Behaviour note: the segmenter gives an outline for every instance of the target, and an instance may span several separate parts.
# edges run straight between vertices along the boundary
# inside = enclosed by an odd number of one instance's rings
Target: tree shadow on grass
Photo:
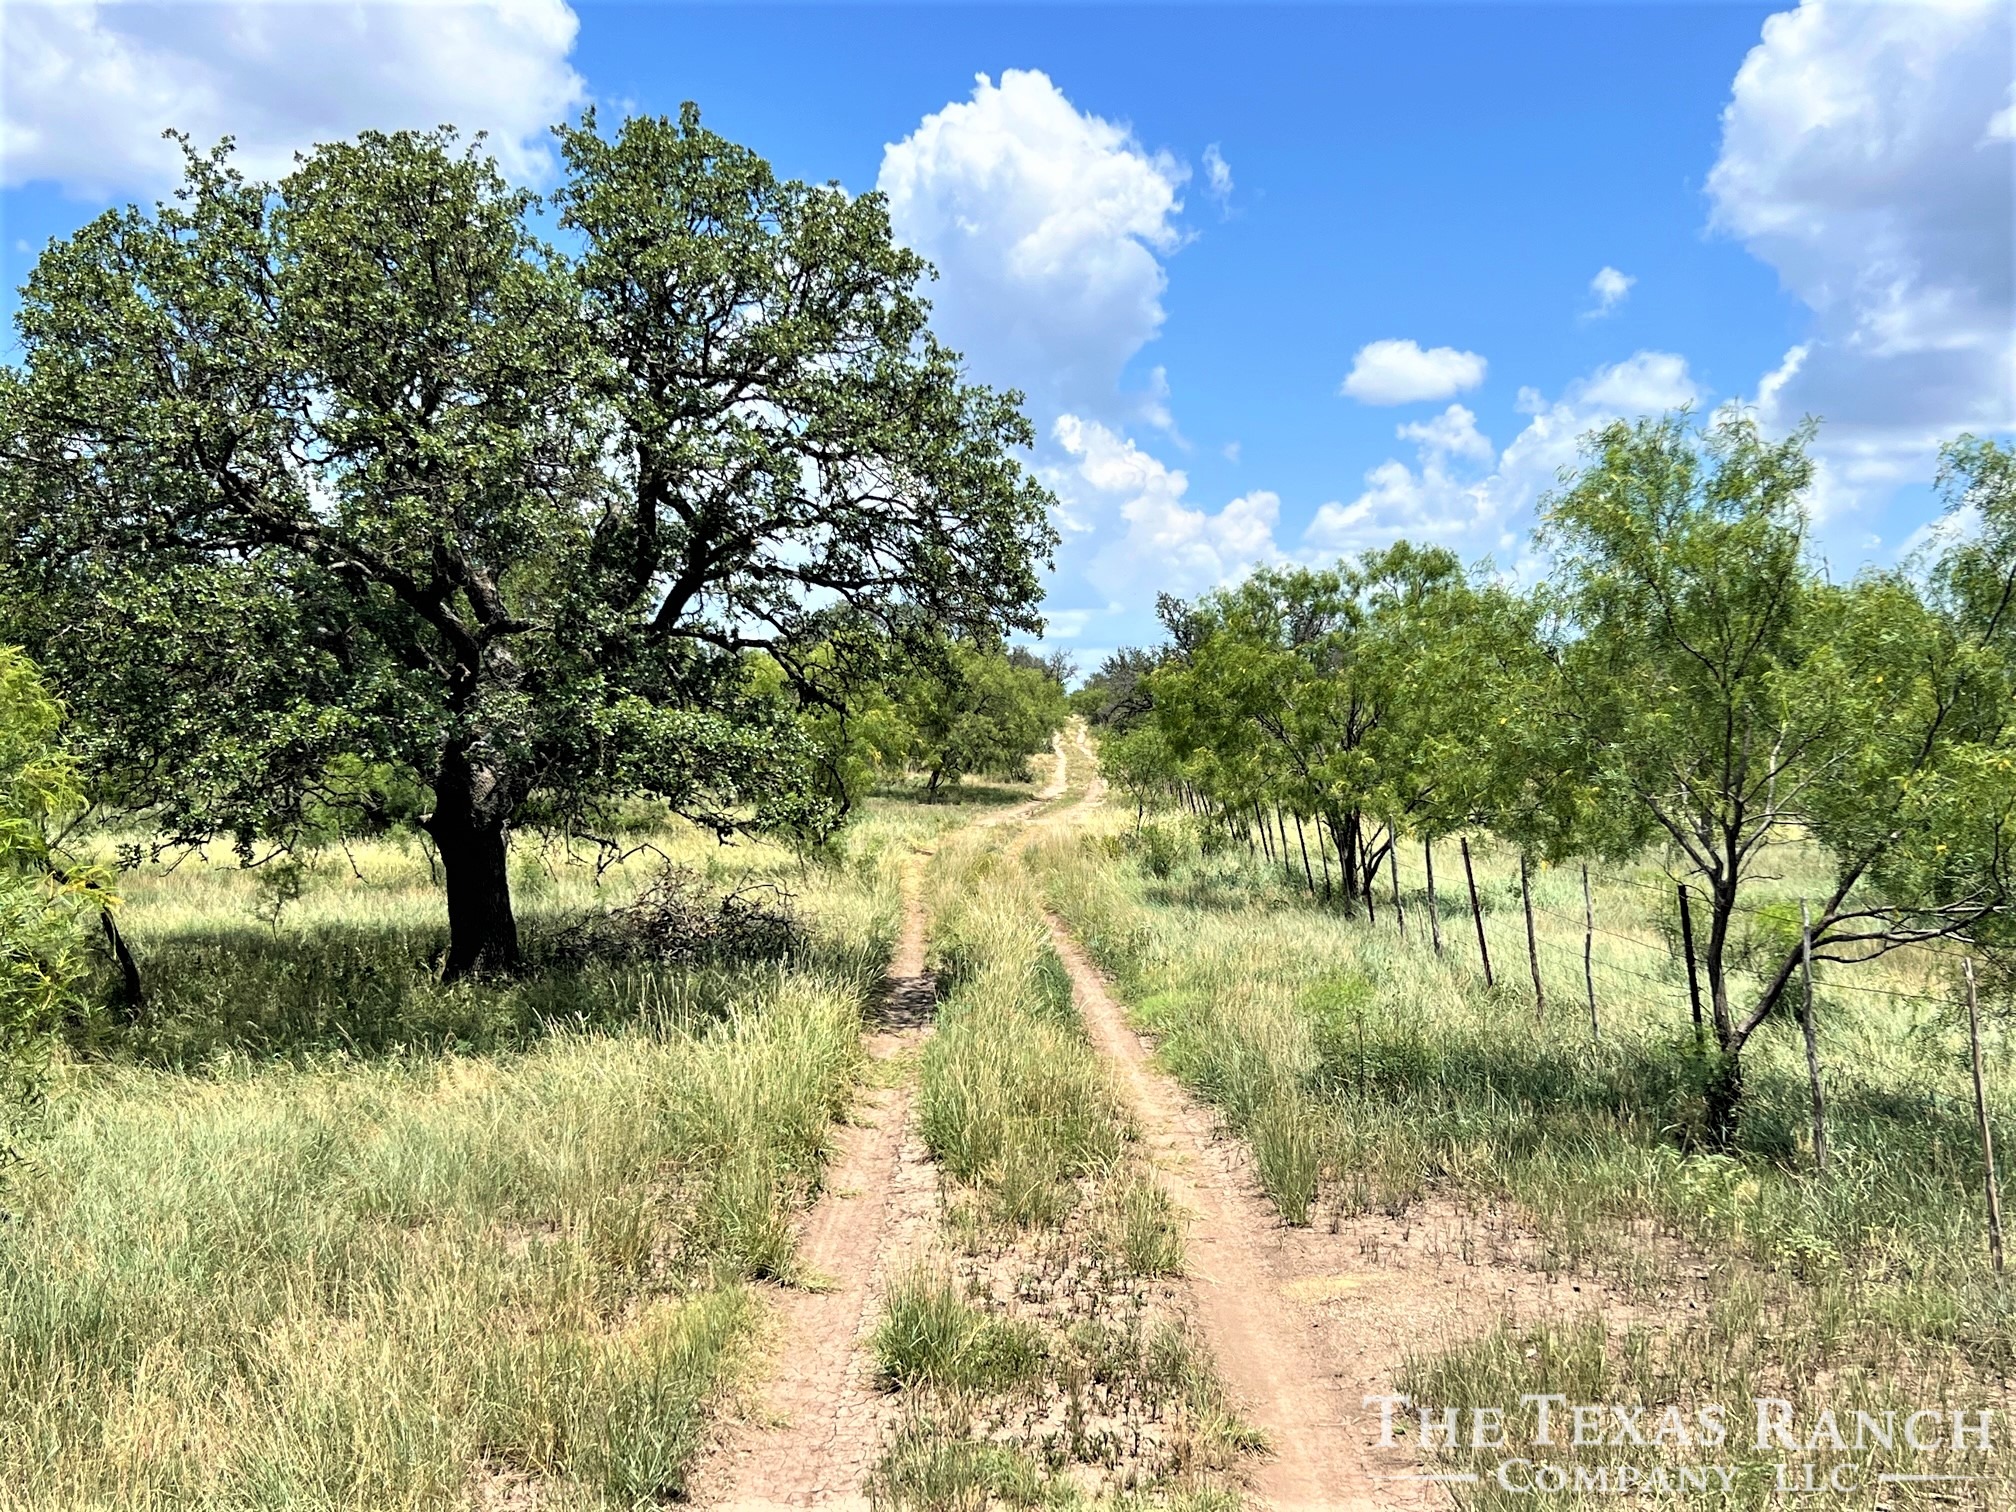
[[[548,937],[558,922],[534,919],[525,926],[528,968],[514,977],[443,983],[437,969],[447,944],[445,928],[436,925],[324,924],[275,930],[254,925],[204,924],[140,943],[148,1006],[137,1016],[114,1006],[108,978],[63,1029],[69,1049],[82,1058],[194,1071],[224,1055],[299,1062],[333,1054],[372,1057],[419,1053],[491,1053],[525,1047],[555,1033],[641,1028],[658,1033],[689,1033],[720,1020],[784,966],[862,983],[864,996],[879,978],[880,959],[813,934],[771,939],[762,950],[723,949],[677,963],[612,951],[587,960],[557,960]]]
[[[905,783],[879,783],[871,793],[874,798],[944,807],[1004,807],[1029,802],[1036,794],[1037,786],[1032,780],[1018,783],[975,781],[969,779],[942,785],[934,795],[921,784]]]

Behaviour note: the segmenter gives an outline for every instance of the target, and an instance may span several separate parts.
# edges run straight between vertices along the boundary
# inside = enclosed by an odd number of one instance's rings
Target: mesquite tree
[[[1559,710],[1579,725],[1600,787],[1670,845],[1708,905],[1701,949],[1718,1052],[1707,1092],[1708,1135],[1720,1144],[1733,1137],[1742,1094],[1741,1052],[1784,995],[1800,964],[1800,942],[1788,938],[1760,978],[1744,989],[1732,965],[1735,925],[1751,882],[1771,868],[1768,847],[1805,835],[1824,847],[1834,878],[1813,909],[1813,959],[1859,962],[1912,943],[1959,935],[1987,943],[2006,927],[2016,815],[2011,675],[2016,659],[2016,472],[2006,451],[1975,442],[1949,449],[1946,486],[1980,514],[1981,530],[1950,547],[1922,581],[1903,571],[1867,573],[1845,586],[1830,584],[1809,559],[1801,496],[1811,477],[1804,432],[1772,443],[1743,418],[1723,417],[1701,432],[1684,415],[1609,426],[1588,442],[1584,465],[1548,507],[1544,532],[1570,619],[1561,655],[1569,692]]]
[[[1164,604],[1175,647],[1146,680],[1155,728],[1192,783],[1235,814],[1276,803],[1319,818],[1336,846],[1345,908],[1369,901],[1375,879],[1403,832],[1443,834],[1471,817],[1487,797],[1489,764],[1481,758],[1480,730],[1500,705],[1511,673],[1535,655],[1528,622],[1515,596],[1498,584],[1473,579],[1450,551],[1401,543],[1328,570],[1263,571],[1190,604]]]
[[[22,365],[0,378],[0,630],[29,642],[72,707],[100,797],[151,813],[170,839],[288,837],[314,808],[346,805],[383,820],[410,791],[442,860],[450,927],[447,975],[510,966],[519,954],[506,865],[510,830],[530,809],[563,823],[622,793],[650,793],[722,826],[737,812],[798,818],[817,792],[789,705],[752,692],[752,662],[781,669],[805,698],[829,698],[922,638],[1036,627],[1037,572],[1052,543],[1046,496],[1016,460],[1033,437],[1014,396],[970,385],[927,328],[920,259],[893,243],[882,200],[777,179],[762,159],[704,129],[690,105],[678,121],[637,117],[605,137],[592,118],[559,133],[567,175],[553,202],[564,251],[536,239],[535,203],[450,132],[371,134],[312,152],[277,185],[243,180],[227,152],[192,153],[175,202],[108,213],[44,253],[21,296]]]

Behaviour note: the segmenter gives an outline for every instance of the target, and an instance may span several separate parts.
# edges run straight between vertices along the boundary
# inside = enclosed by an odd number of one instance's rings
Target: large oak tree
[[[511,965],[519,952],[506,868],[508,835],[530,810],[566,821],[621,793],[651,793],[724,824],[732,811],[789,817],[818,798],[789,706],[753,690],[752,657],[782,668],[802,698],[829,699],[927,639],[1036,627],[1037,573],[1052,545],[1047,496],[1017,460],[1033,437],[1014,396],[974,386],[928,330],[923,261],[894,243],[881,199],[779,180],[759,157],[706,130],[690,105],[678,121],[635,117],[605,136],[592,118],[558,133],[567,175],[543,207],[450,132],[375,134],[317,149],[276,185],[244,180],[224,148],[193,154],[174,202],[108,213],[46,250],[22,292],[22,363],[0,379],[0,635],[26,642],[70,704],[102,797],[153,813],[170,838],[288,836],[319,807],[346,803],[385,817],[393,793],[418,790],[447,884],[450,976]]]

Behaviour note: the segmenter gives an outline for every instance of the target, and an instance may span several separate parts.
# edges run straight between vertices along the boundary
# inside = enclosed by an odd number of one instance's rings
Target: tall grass
[[[835,863],[809,869],[768,845],[709,853],[690,833],[658,836],[663,848],[725,884],[766,877],[791,884],[807,924],[805,944],[779,960],[721,960],[689,970],[622,964],[449,989],[428,974],[439,909],[420,852],[381,845],[323,862],[271,924],[250,916],[258,883],[235,867],[194,862],[137,876],[126,921],[150,985],[149,1017],[137,1028],[109,1017],[81,1025],[7,1189],[0,1246],[0,1506],[423,1508],[511,1503],[536,1488],[542,1506],[626,1507],[678,1497],[716,1399],[732,1387],[761,1311],[745,1280],[792,1275],[792,1217],[818,1183],[831,1127],[859,1069],[860,1010],[877,987],[898,916],[898,853],[942,825],[934,815],[873,814]],[[636,888],[642,859],[603,875],[522,855],[529,931]]]
[[[1107,1175],[1119,1165],[1130,1132],[1128,1118],[1106,1070],[1085,1039],[1062,966],[1050,947],[1038,900],[1026,876],[995,838],[983,832],[953,837],[934,858],[929,885],[941,903],[933,919],[931,958],[943,995],[938,1030],[923,1053],[919,1125],[932,1154],[955,1179],[986,1192],[998,1219],[1022,1227],[1056,1227],[1076,1200],[1078,1178]]]

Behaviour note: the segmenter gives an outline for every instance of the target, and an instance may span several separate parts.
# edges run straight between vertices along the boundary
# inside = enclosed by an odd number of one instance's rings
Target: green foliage
[[[1501,808],[1526,773],[1493,756],[1506,743],[1503,711],[1527,704],[1540,661],[1532,607],[1496,581],[1465,573],[1452,553],[1402,542],[1330,570],[1266,570],[1190,604],[1164,602],[1173,643],[1130,695],[1147,708],[1113,740],[1108,775],[1142,801],[1155,788],[1186,784],[1242,835],[1255,812],[1313,816],[1327,831],[1342,864],[1341,889],[1348,904],[1363,898],[1402,832],[1438,835]]]
[[[1263,571],[1190,604],[1164,600],[1169,646],[1101,669],[1121,716],[1101,758],[1110,779],[1135,799],[1137,828],[1148,804],[1177,791],[1221,846],[1268,830],[1276,812],[1313,818],[1346,907],[1377,902],[1372,883],[1401,841],[1486,827],[1541,863],[1631,857],[1655,843],[1700,899],[1699,951],[1719,1052],[1707,1089],[1710,1140],[1733,1138],[1744,1044],[1782,1001],[1799,963],[1799,936],[1779,919],[1746,925],[1758,899],[1764,848],[1798,833],[1824,847],[1833,875],[1811,903],[1815,959],[1850,964],[1910,944],[1952,937],[1972,943],[1998,980],[2016,947],[2016,453],[1966,437],[1947,448],[1940,482],[1956,518],[1928,560],[1835,585],[1810,555],[1803,497],[1813,478],[1809,428],[1772,441],[1734,412],[1700,427],[1685,413],[1613,424],[1585,438],[1582,464],[1546,502],[1539,537],[1551,576],[1529,593],[1461,567],[1448,552],[1402,542],[1327,570]],[[1152,876],[1170,877],[1180,858],[1157,831],[1142,831],[1142,856]],[[1304,843],[1280,837],[1282,870],[1292,872]]]
[[[21,365],[0,377],[0,631],[29,645],[76,714],[78,749],[100,798],[153,812],[170,838],[281,839],[418,819],[437,841],[451,907],[450,973],[513,964],[517,951],[501,856],[514,822],[585,824],[622,796],[648,793],[726,829],[741,821],[819,832],[846,791],[825,779],[798,712],[878,681],[940,638],[1036,628],[1037,570],[1053,543],[1045,495],[1016,458],[1033,437],[1014,397],[971,385],[926,328],[922,260],[894,243],[881,198],[779,180],[758,156],[706,130],[690,105],[677,121],[636,117],[605,137],[591,114],[559,133],[567,174],[553,201],[568,251],[538,241],[533,201],[451,131],[379,133],[317,148],[276,184],[243,179],[225,149],[188,156],[174,202],[108,212],[44,252],[21,295]],[[795,707],[752,685],[759,653],[799,694]]]
[[[935,792],[943,780],[974,774],[1018,780],[1028,777],[1028,758],[1046,749],[1068,714],[1062,683],[1054,670],[1034,660],[955,645],[948,648],[942,664],[918,670],[903,682],[893,707],[904,764],[928,775],[928,787]]]
[[[1966,441],[1948,449],[1945,480],[1955,503],[1978,511],[1981,529],[1950,544],[1923,578],[1870,570],[1845,587],[1829,583],[1808,555],[1802,494],[1812,478],[1806,431],[1768,443],[1747,418],[1724,416],[1698,431],[1683,416],[1613,425],[1586,442],[1584,467],[1550,503],[1541,539],[1555,551],[1555,584],[1571,628],[1558,646],[1567,696],[1558,711],[1594,755],[1595,781],[1621,818],[1619,831],[1653,834],[1672,847],[1708,897],[1702,956],[1725,1076],[1711,1092],[1711,1136],[1730,1138],[1743,1046],[1783,996],[1800,961],[1799,937],[1785,918],[1738,930],[1764,848],[1796,827],[1814,836],[1833,858],[1834,878],[1811,906],[1816,959],[1855,961],[1913,941],[1968,934],[1985,946],[2005,937],[2016,829],[2016,683],[2016,527],[2016,471],[1999,447]],[[1749,1002],[1735,1002],[1729,975],[1748,949],[1761,986]]]
[[[61,869],[51,861],[50,830],[73,816],[82,803],[77,776],[60,743],[64,712],[42,683],[33,664],[16,649],[0,645],[0,1134],[4,1134],[11,1108],[36,1096],[52,1030],[85,971],[80,931],[92,913],[116,905],[105,875],[93,868]]]

